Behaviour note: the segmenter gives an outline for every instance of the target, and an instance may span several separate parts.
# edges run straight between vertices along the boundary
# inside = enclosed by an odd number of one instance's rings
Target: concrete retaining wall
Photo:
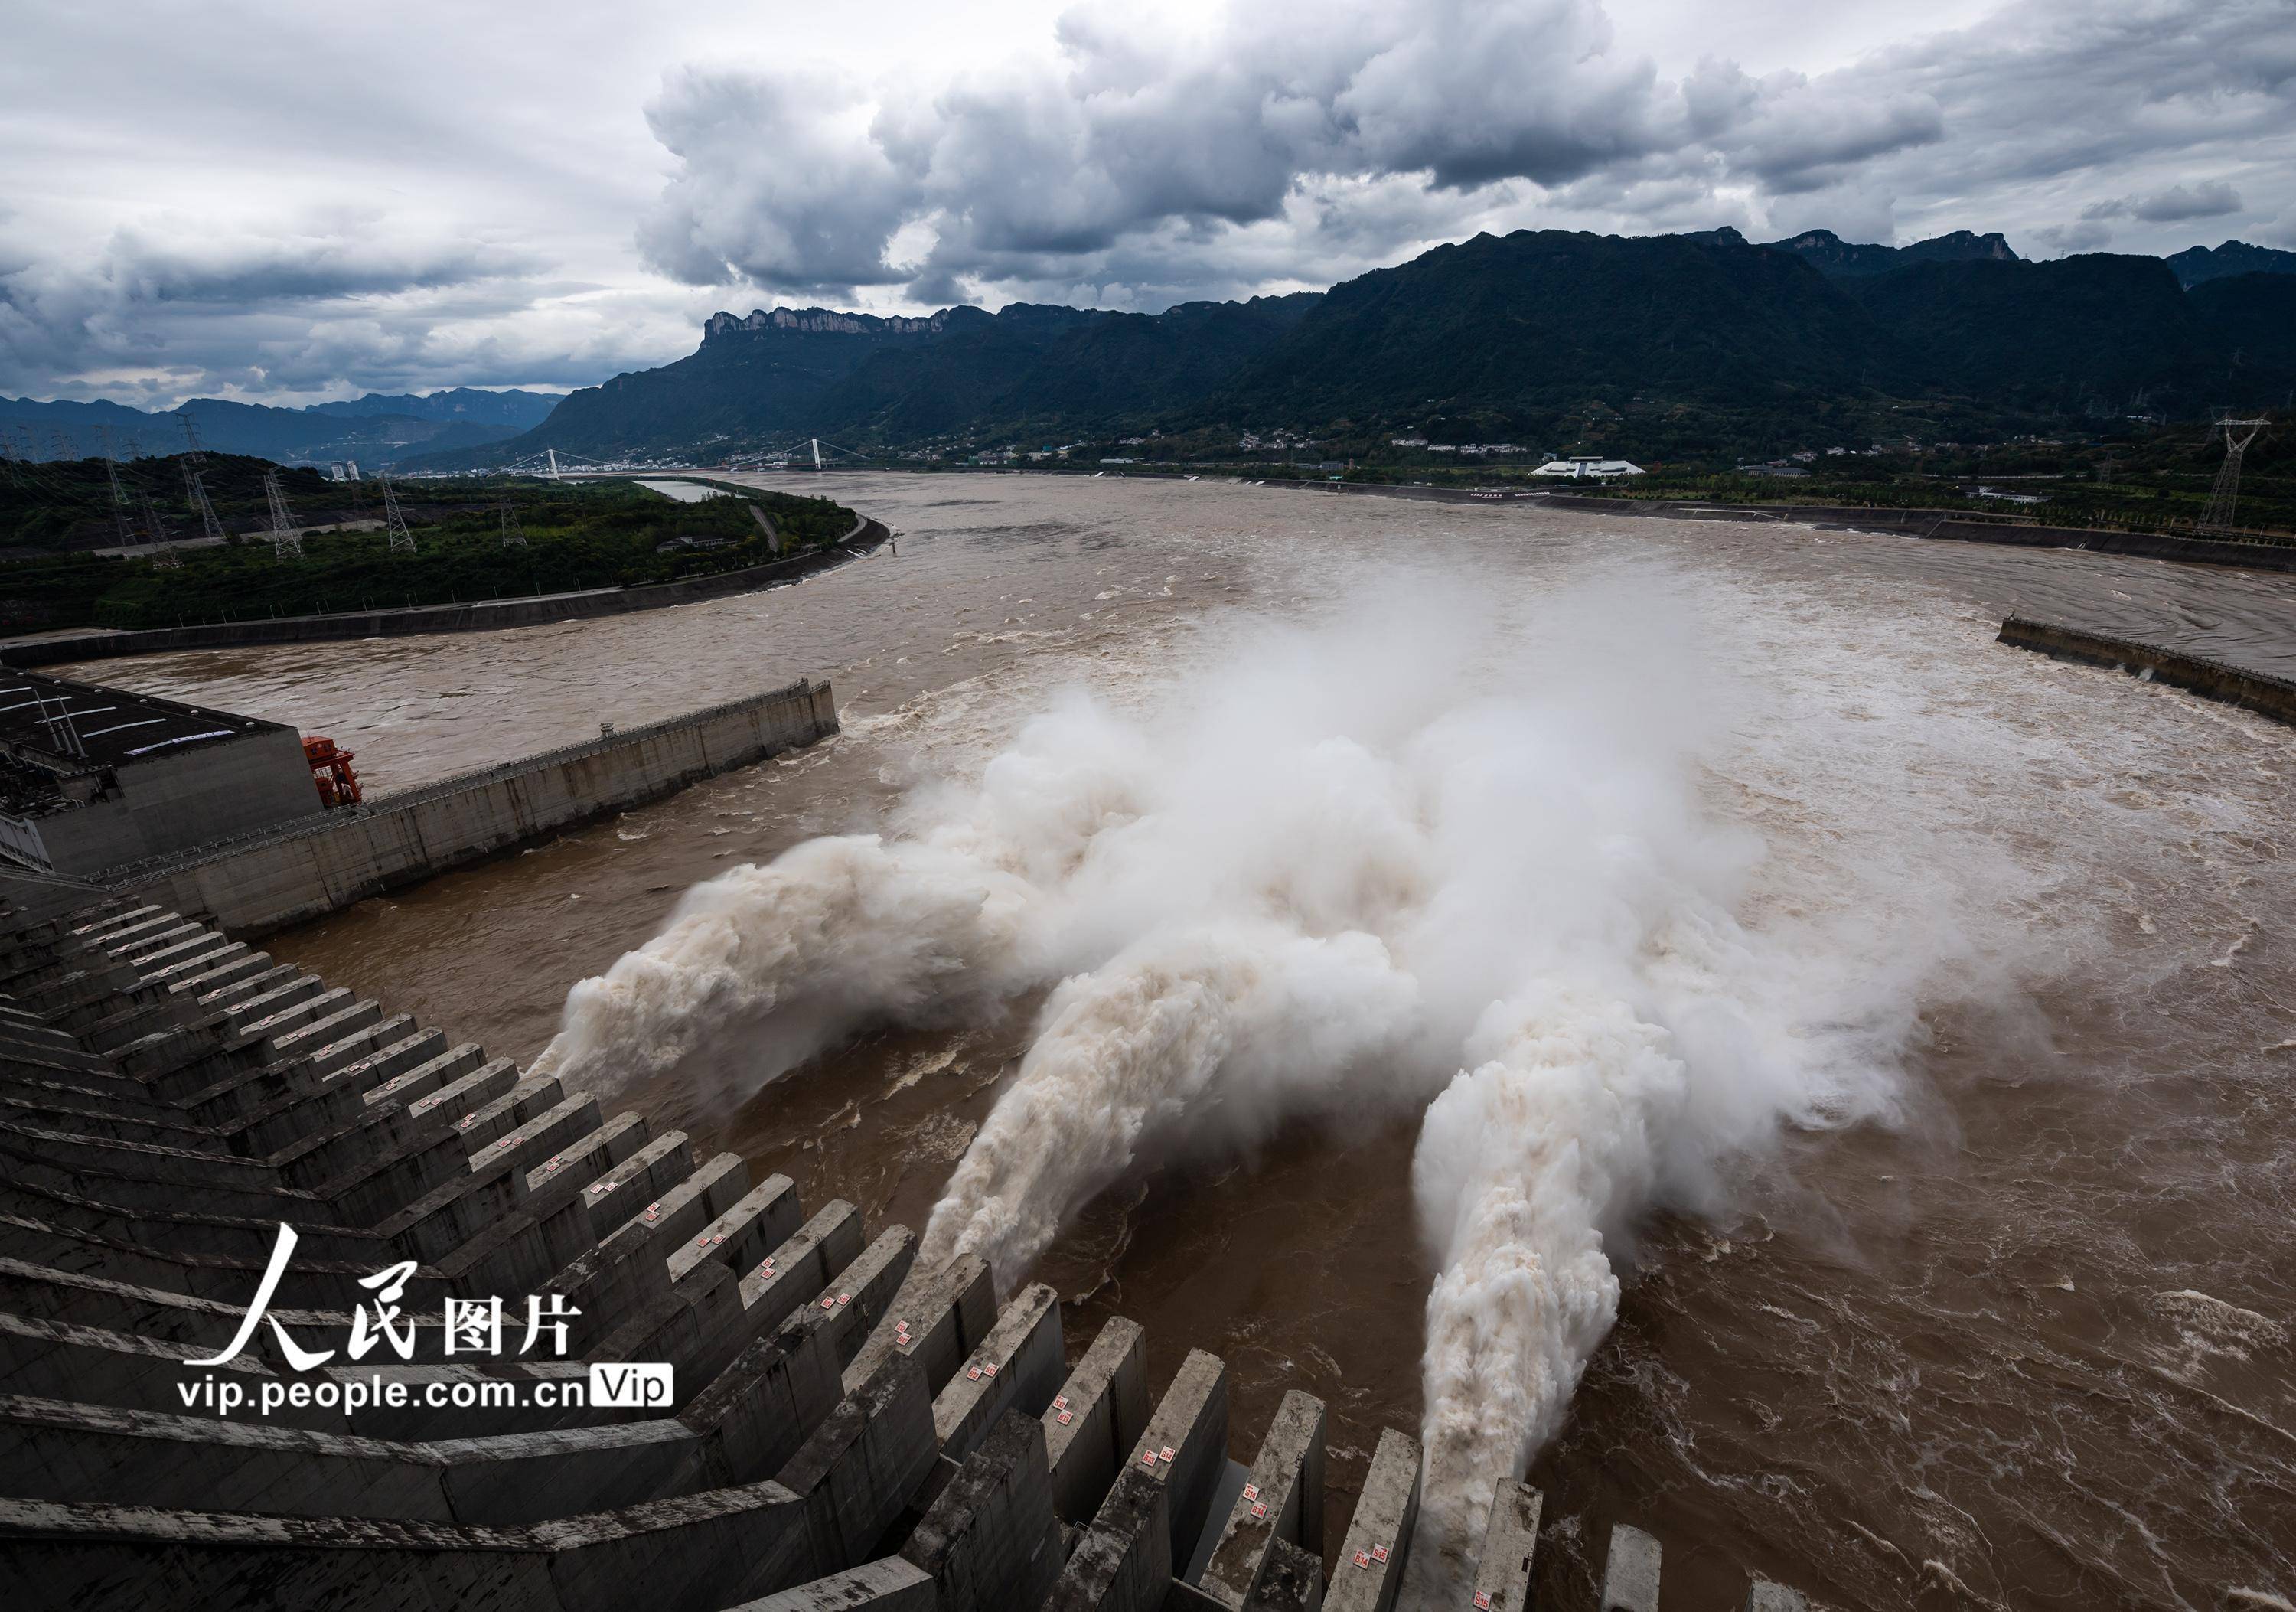
[[[832,547],[741,570],[663,583],[485,602],[227,622],[129,632],[97,632],[0,644],[0,664],[20,668],[196,649],[502,629],[654,609],[779,586],[836,566],[887,541],[890,531],[880,522],[861,516],[847,537]]]
[[[172,910],[206,916],[234,936],[256,935],[313,918],[373,895],[492,854],[541,834],[663,795],[699,780],[833,734],[838,727],[832,692],[826,682],[801,681],[782,689],[330,814],[314,822],[196,849],[184,857],[106,870],[102,883]]]
[[[2285,723],[2296,725],[2296,683],[2164,648],[2048,623],[2012,617],[2004,621],[1997,641],[2063,659],[2124,670],[2228,703],[2251,709]]]

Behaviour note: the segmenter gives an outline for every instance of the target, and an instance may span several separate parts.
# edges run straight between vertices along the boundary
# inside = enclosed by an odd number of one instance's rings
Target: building
[[[73,681],[0,668],[0,857],[42,870],[79,876],[323,810],[298,731],[280,724]]]
[[[1569,457],[1551,460],[1537,468],[1531,474],[1546,477],[1605,480],[1648,473],[1643,468],[1625,460],[1604,458],[1598,456],[1572,456]]]

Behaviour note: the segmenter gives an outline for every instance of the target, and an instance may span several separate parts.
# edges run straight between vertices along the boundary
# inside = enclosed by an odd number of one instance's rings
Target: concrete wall
[[[2296,726],[2296,684],[2207,659],[2120,638],[2012,616],[2005,621],[1997,641],[2064,659],[2152,675],[2152,679],[2254,711]]]
[[[120,764],[114,770],[119,794],[29,821],[48,868],[75,876],[184,850],[206,841],[241,835],[323,810],[298,734],[283,727],[266,724],[250,733]]]
[[[322,816],[316,820],[197,849],[181,858],[111,869],[104,884],[177,912],[205,915],[234,936],[258,934],[313,917],[597,815],[659,797],[698,780],[814,741],[838,730],[833,695],[826,682],[801,682],[773,692]]]
[[[800,580],[873,549],[890,536],[884,525],[864,516],[838,545],[742,570],[658,584],[483,602],[217,623],[130,632],[97,632],[0,644],[0,664],[22,668],[193,649],[500,629],[641,611],[752,591]]]

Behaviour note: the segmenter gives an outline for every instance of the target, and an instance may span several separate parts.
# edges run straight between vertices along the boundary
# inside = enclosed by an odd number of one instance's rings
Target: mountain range
[[[557,396],[524,391],[491,391],[457,387],[423,396],[376,394],[292,409],[210,399],[193,399],[168,412],[148,412],[110,402],[39,401],[0,398],[0,438],[27,459],[81,458],[111,452],[124,458],[177,452],[186,445],[183,420],[192,421],[203,448],[263,457],[284,464],[324,463],[340,459],[386,464],[413,454],[472,449],[517,436],[544,423],[560,400]]]
[[[2020,259],[2000,234],[1961,232],[1900,247],[1850,243],[1822,229],[1760,245],[1728,229],[1633,238],[1549,230],[1473,237],[1315,293],[1181,305],[1153,316],[1022,304],[890,319],[816,308],[713,315],[690,357],[571,393],[536,430],[477,451],[430,452],[414,464],[463,468],[552,448],[596,457],[670,452],[714,455],[780,447],[815,435],[853,449],[1285,428],[1332,440],[1375,442],[1389,431],[1440,431],[1456,440],[1508,439],[1537,448],[1578,439],[1588,421],[1616,421],[1643,451],[1693,454],[1821,428],[1838,438],[1919,428],[1932,435],[2017,432],[2069,419],[2202,415],[2213,407],[2284,406],[2296,392],[2296,255],[2234,242],[2169,259],[2098,253],[2038,262]]]

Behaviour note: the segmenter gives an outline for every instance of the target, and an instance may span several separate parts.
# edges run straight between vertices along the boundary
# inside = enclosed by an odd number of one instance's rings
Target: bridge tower
[[[820,472],[823,468],[819,442],[817,437],[810,440],[813,465],[816,472]]]

